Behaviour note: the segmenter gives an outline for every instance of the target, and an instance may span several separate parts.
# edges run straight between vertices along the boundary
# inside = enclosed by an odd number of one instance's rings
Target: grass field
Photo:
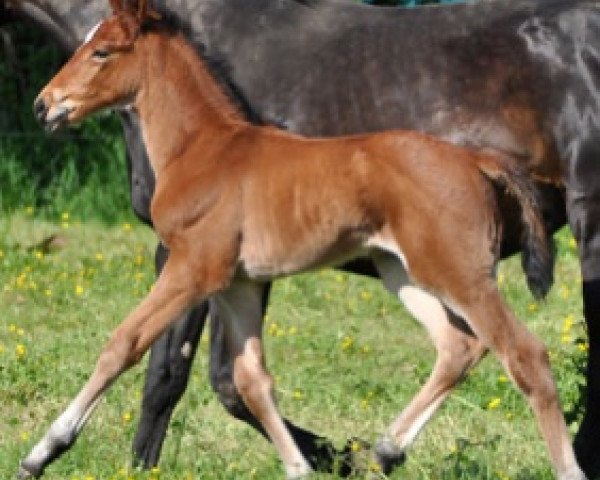
[[[110,331],[147,291],[153,280],[152,255],[156,239],[146,227],[126,224],[109,227],[91,223],[80,224],[74,212],[66,212],[49,222],[38,219],[31,209],[0,218],[0,479],[12,478],[18,463],[83,383]],[[266,345],[270,367],[276,379],[280,410],[299,424],[327,435],[341,446],[350,435],[373,442],[425,380],[433,362],[433,351],[423,331],[375,281],[326,270],[276,282],[266,324]],[[114,386],[73,449],[47,470],[48,480],[153,479],[281,479],[284,473],[272,447],[251,429],[227,416],[207,385],[206,335],[193,370],[191,387],[176,410],[158,470],[145,474],[129,469],[131,442],[137,420],[145,362],[122,377]],[[495,359],[487,358],[452,396],[417,441],[406,462],[391,478],[448,480],[469,479],[552,479],[549,462],[528,408],[505,377]],[[502,290],[519,316],[546,341],[571,429],[576,430],[585,350],[578,266],[574,244],[567,231],[557,235],[559,250],[555,285],[547,301],[537,304],[527,292],[517,257],[501,264],[499,275]]]

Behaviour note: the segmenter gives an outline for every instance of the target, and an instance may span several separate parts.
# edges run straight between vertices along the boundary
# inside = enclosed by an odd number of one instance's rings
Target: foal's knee
[[[96,369],[101,373],[110,378],[114,377],[135,364],[138,363],[143,353],[136,348],[137,341],[125,335],[120,335],[115,332],[103,349],[98,359]]]

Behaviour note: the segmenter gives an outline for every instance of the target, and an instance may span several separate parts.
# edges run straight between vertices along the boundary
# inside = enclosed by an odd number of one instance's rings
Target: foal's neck
[[[153,169],[156,177],[172,161],[182,155],[191,143],[211,142],[212,146],[247,122],[209,72],[205,64],[181,36],[158,33],[149,33],[144,37],[143,42],[146,58],[146,71],[142,73],[143,83],[135,103],[141,122],[144,139]]]

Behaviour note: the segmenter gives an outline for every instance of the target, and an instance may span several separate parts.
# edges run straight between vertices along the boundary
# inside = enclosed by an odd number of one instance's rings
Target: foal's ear
[[[123,0],[109,0],[109,3],[111,8],[113,12],[113,14],[117,14],[123,11],[124,7],[123,2]]]
[[[155,11],[151,9],[148,5],[148,0],[138,0],[137,18],[141,25],[146,19],[159,20],[161,16]]]

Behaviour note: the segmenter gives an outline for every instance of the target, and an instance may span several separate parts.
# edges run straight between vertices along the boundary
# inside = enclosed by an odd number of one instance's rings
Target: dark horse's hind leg
[[[157,465],[168,425],[174,408],[186,389],[191,368],[199,340],[205,324],[208,307],[207,302],[184,316],[159,338],[152,348],[144,386],[141,417],[133,444],[134,462],[147,469]],[[160,244],[156,253],[156,268],[158,273],[162,268],[167,258],[167,252]]]
[[[579,157],[571,163],[567,173],[567,195],[569,223],[578,243],[583,281],[583,291],[584,313],[588,331],[589,347],[587,370],[587,389],[585,403],[586,408],[584,418],[574,442],[575,451],[579,464],[590,479],[600,477],[600,298],[600,170],[597,163],[600,150],[594,141],[581,145]],[[600,138],[600,130],[589,136],[594,139]]]
[[[593,280],[584,280],[583,287],[584,312],[588,330],[589,344],[589,351],[587,367],[587,387],[585,416],[575,439],[574,445],[576,456],[581,467],[589,478],[600,478],[600,436],[598,431],[600,424],[600,278]]]
[[[229,353],[225,333],[224,322],[219,319],[219,315],[211,301],[211,329],[210,376],[212,387],[217,393],[221,402],[231,415],[249,424],[268,439],[267,435],[258,421],[250,412],[235,388],[232,375],[233,369],[232,359]],[[349,475],[353,471],[352,456],[352,440],[348,441],[342,450],[336,450],[331,441],[295,425],[288,420],[284,419],[285,424],[301,452],[314,470],[325,472],[335,472],[344,477]],[[266,310],[270,288],[270,284],[266,284],[262,302],[263,317]]]

